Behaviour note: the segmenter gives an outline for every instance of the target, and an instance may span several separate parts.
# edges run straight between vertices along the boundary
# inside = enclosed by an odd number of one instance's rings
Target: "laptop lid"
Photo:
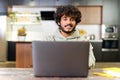
[[[34,76],[51,77],[87,77],[88,75],[88,64],[89,48],[89,42],[85,42],[79,41],[75,42],[71,41],[73,42],[66,41],[68,42],[60,41],[62,42],[56,41],[57,42],[49,41],[33,41],[32,44],[32,49],[33,65],[33,70]]]

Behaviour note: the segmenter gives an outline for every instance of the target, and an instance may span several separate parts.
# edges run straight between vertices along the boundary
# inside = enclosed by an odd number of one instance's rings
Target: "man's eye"
[[[64,18],[62,19],[66,21],[67,19],[68,18]]]
[[[72,17],[71,21],[75,21],[74,17],[73,19]]]

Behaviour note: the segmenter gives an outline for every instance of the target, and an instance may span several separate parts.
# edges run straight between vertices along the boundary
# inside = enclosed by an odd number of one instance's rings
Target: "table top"
[[[0,68],[0,80],[120,80],[120,77],[114,77],[110,78],[110,77],[99,76],[92,74],[95,72],[100,72],[103,70],[99,68],[95,69],[97,68],[93,69],[90,69],[89,72],[89,76],[85,78],[83,77],[84,78],[80,77],[71,77],[73,78],[67,77],[68,78],[64,77],[34,77],[33,70],[32,68]]]

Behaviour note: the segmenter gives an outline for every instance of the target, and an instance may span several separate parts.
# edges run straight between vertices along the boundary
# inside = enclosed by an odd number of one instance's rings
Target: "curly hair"
[[[65,15],[66,16],[71,17],[75,19],[77,25],[80,21],[81,23],[81,12],[75,7],[71,5],[66,5],[68,6],[59,6],[56,11],[55,16],[55,20],[58,25],[58,21],[59,23],[61,19],[61,17]]]

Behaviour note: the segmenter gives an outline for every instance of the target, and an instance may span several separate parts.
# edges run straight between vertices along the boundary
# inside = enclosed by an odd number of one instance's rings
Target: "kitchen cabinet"
[[[24,0],[23,3],[24,1],[23,5],[34,6],[39,6],[40,4],[40,0]]]
[[[78,6],[79,11],[80,9],[82,16],[80,25],[81,24],[102,24],[102,6]]]
[[[16,67],[19,68],[28,68],[32,67],[32,46],[31,42],[16,42]],[[102,47],[102,42],[101,41],[99,42],[91,42],[92,46],[93,46],[93,50],[96,60],[96,62],[119,62],[120,60],[120,56],[119,51],[109,51],[103,52],[101,51]]]
[[[55,1],[57,0],[40,0],[40,2],[39,6],[51,6],[55,5]]]
[[[0,15],[7,15],[7,12],[8,8],[7,10],[8,6],[8,0],[0,0]]]
[[[120,60],[120,56],[119,51],[106,51],[102,52],[102,61],[105,62],[119,62]]]
[[[14,0],[6,0],[4,1],[8,1],[8,5],[20,5],[24,4],[24,0],[16,0],[18,1]]]
[[[11,5],[26,5],[39,6],[52,6],[65,5],[72,4],[72,0],[16,0],[18,1],[14,0],[8,0],[10,6]],[[33,3],[30,2],[34,1],[33,2]]]
[[[69,5],[73,3],[73,1],[71,0],[55,0],[55,2],[56,6],[65,5]]]
[[[19,68],[28,68],[32,67],[32,46],[31,42],[16,42],[16,67]]]
[[[119,5],[120,7],[119,2],[120,4],[119,0],[104,0],[103,3],[103,24],[107,24],[111,25],[116,24],[120,24],[120,20],[119,22],[120,18],[120,11],[119,13],[120,9]],[[112,6],[111,7],[111,5],[112,5]]]
[[[120,60],[120,55],[119,51],[102,51],[102,42],[94,42],[96,41],[92,42],[91,43],[93,47],[93,51],[96,59],[96,62],[119,62]]]
[[[8,41],[7,52],[7,60],[10,61],[15,61],[16,59],[16,43],[12,41]]]
[[[95,58],[96,58],[96,62],[101,62],[102,60],[102,51],[101,53],[102,46],[102,42],[101,41],[99,42],[91,42],[92,46],[93,46],[93,50]]]
[[[32,5],[38,6],[39,4],[39,0],[16,0],[18,1],[14,0],[8,0],[8,5],[12,5],[10,6],[15,5],[29,5],[34,6]],[[34,1],[33,2],[33,3],[30,2]]]

